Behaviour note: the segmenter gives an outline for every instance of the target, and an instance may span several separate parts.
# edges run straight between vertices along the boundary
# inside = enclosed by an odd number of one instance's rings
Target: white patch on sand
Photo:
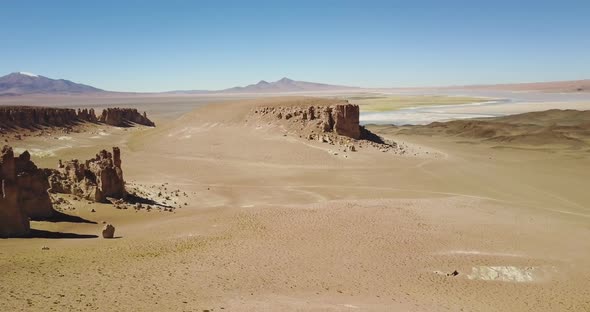
[[[109,136],[110,134],[103,131],[102,131],[98,133],[100,134],[98,135],[103,136]]]
[[[358,309],[359,307],[354,305],[348,304],[342,304],[343,307],[354,309]]]
[[[255,206],[253,205],[243,205],[240,207],[245,208],[251,208]]]
[[[482,251],[474,250],[450,250],[452,251],[447,251],[439,253],[439,254],[446,255],[475,255],[490,256],[511,257],[523,257],[523,255],[508,253],[499,253]]]
[[[529,267],[503,266],[477,266],[472,268],[471,274],[467,275],[467,278],[471,280],[495,281],[512,282],[529,282],[538,281],[548,273],[555,270],[555,268]]]
[[[72,137],[68,136],[61,136],[57,138],[59,139],[57,140],[64,140],[69,141],[73,139]]]

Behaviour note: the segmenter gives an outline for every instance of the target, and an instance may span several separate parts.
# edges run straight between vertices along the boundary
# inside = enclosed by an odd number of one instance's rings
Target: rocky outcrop
[[[354,139],[361,139],[361,132],[359,124],[359,106],[344,102],[341,104],[335,104],[323,106],[310,106],[306,107],[298,106],[278,106],[258,107],[255,111],[256,114],[260,114],[264,116],[274,116],[278,119],[288,120],[291,122],[301,123],[304,127],[313,127],[323,132],[331,132]]]
[[[112,153],[103,150],[98,153],[95,158],[86,161],[82,163],[77,160],[73,160],[63,163],[61,160],[57,170],[51,170],[49,178],[50,192],[72,194],[97,202],[107,202],[107,197],[120,198],[124,198],[126,194],[121,164],[120,151],[118,147],[114,147]]]
[[[99,120],[98,119],[95,113],[94,109],[90,108],[91,109],[78,109],[77,112],[77,117],[79,120],[91,122],[96,122]]]
[[[359,105],[346,104],[344,105],[336,105],[332,110],[332,117],[334,121],[333,129],[337,134],[345,136],[356,139],[360,139],[361,133],[359,123]]]
[[[132,124],[137,124],[149,126],[155,126],[155,124],[148,118],[146,113],[140,114],[137,109],[123,108],[108,108],[104,109],[101,115],[98,119],[99,121],[110,125],[122,127],[128,126]]]
[[[12,147],[4,146],[0,152],[0,181],[1,185],[0,192],[0,237],[15,237],[24,236],[28,234],[30,230],[30,224],[29,219],[25,212],[18,203],[19,193],[18,184],[16,178],[16,163]]]
[[[5,129],[20,128],[56,127],[71,126],[82,121],[96,121],[96,117],[93,109],[73,110],[75,109],[61,108],[35,107],[14,107],[0,107],[0,127]]]
[[[112,153],[102,150],[94,158],[81,163],[75,160],[60,164],[58,169],[39,169],[30,159],[30,154],[26,151],[16,158],[10,146],[4,146],[0,151],[0,237],[13,237],[26,236],[30,230],[30,219],[37,220],[44,220],[52,217],[56,212],[53,207],[48,191],[58,193],[73,194],[91,200],[99,202],[107,202],[107,197],[118,198],[124,198],[127,194],[125,189],[119,148],[114,147]]]
[[[19,192],[18,199],[19,206],[23,209],[26,215],[32,219],[39,220],[51,217],[55,211],[48,193],[49,185],[47,176],[44,170],[38,168],[30,159],[30,154],[25,150],[19,157],[15,158],[16,170],[17,175],[16,179]]]
[[[246,120],[246,124],[254,122],[257,128],[268,127],[274,131],[277,127],[283,132],[294,134],[302,138],[338,146],[338,150],[344,152],[355,152],[364,147],[375,148],[385,152],[391,151],[396,153],[401,151],[395,142],[387,141],[360,125],[360,111],[358,105],[351,104],[344,100],[306,98],[289,101],[277,99],[277,103],[263,106],[255,106]]]
[[[70,127],[83,122],[101,122],[115,126],[129,126],[135,124],[150,126],[156,126],[148,117],[146,113],[140,114],[137,109],[119,108],[110,108],[103,110],[102,114],[98,118],[93,108],[81,109],[38,107],[14,106],[0,106],[0,132],[5,132],[9,130],[21,128],[30,129],[35,129],[43,127]]]
[[[45,171],[38,168],[30,159],[30,154],[26,151],[19,156],[15,158],[12,148],[8,146],[4,146],[2,150],[2,157],[0,165],[1,169],[0,177],[2,181],[2,187],[0,199],[0,236],[14,236],[23,235],[28,232],[29,222],[29,218],[39,220],[49,218],[55,213],[51,200],[48,193],[49,185]]]

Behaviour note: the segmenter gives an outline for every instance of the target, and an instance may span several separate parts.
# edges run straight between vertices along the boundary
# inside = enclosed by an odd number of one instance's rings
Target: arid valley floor
[[[396,148],[384,149],[360,142],[354,152],[340,145],[309,138],[297,128],[256,114],[262,107],[321,104],[325,99],[293,97],[244,99],[172,97],[146,99],[104,99],[82,103],[87,107],[128,106],[145,110],[158,126],[121,128],[87,124],[79,132],[63,133],[57,131],[17,138],[11,132],[0,137],[18,153],[28,150],[37,166],[55,168],[59,159],[87,159],[103,148],[120,147],[127,188],[154,197],[163,191],[175,210],[116,209],[113,205],[76,201],[69,195],[60,196],[66,203],[64,213],[80,217],[84,222],[31,222],[32,229],[60,233],[53,237],[0,239],[0,311],[586,311],[590,310],[590,175],[590,118],[579,121],[573,143],[550,131],[550,144],[504,133],[504,140],[486,140],[489,130],[462,137],[455,132],[387,126],[367,126],[370,131],[396,143]],[[117,239],[98,239],[103,220],[116,226]],[[80,107],[79,102],[44,98],[43,103]],[[521,132],[527,120],[511,120]],[[555,129],[550,121],[542,126]]]

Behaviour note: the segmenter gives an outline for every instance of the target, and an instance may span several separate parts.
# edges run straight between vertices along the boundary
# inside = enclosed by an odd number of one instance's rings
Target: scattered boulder
[[[115,231],[115,227],[111,224],[106,224],[103,228],[102,233],[102,237],[106,239],[112,239],[114,236]]]

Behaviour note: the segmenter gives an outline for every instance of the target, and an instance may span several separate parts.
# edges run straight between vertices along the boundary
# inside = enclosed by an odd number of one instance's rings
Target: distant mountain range
[[[0,96],[15,95],[42,94],[85,94],[109,92],[94,87],[62,79],[54,79],[26,72],[16,72],[0,77]],[[297,81],[287,78],[283,78],[274,82],[267,82],[263,80],[257,83],[242,87],[236,87],[220,90],[184,90],[165,92],[170,94],[211,94],[222,93],[226,94],[239,93],[272,93],[305,92],[355,89],[356,87],[341,86],[319,83],[301,81]]]
[[[53,79],[42,76],[24,72],[15,72],[2,77],[0,77],[0,95],[15,95],[38,94],[79,94],[104,92],[104,90],[62,79]]]
[[[25,72],[16,72],[0,77],[0,96],[39,94],[95,94],[112,92],[63,79],[54,79]],[[258,94],[287,93],[325,91],[352,91],[361,89],[357,87],[343,86],[293,80],[288,78],[283,78],[273,82],[269,82],[262,80],[258,83],[245,86],[241,86],[220,90],[184,90],[161,92],[167,94]],[[590,92],[590,80],[577,80],[575,81],[563,81],[528,83],[503,84],[491,85],[478,85],[412,88],[415,89],[468,89],[520,91],[561,92]]]
[[[340,90],[357,89],[357,87],[344,86],[310,82],[301,81],[297,81],[287,78],[283,78],[274,82],[269,82],[262,80],[260,82],[242,87],[234,87],[226,89],[214,91],[202,90],[183,90],[167,92],[168,93],[191,94],[222,93],[274,93],[297,92],[329,91],[334,90]]]

